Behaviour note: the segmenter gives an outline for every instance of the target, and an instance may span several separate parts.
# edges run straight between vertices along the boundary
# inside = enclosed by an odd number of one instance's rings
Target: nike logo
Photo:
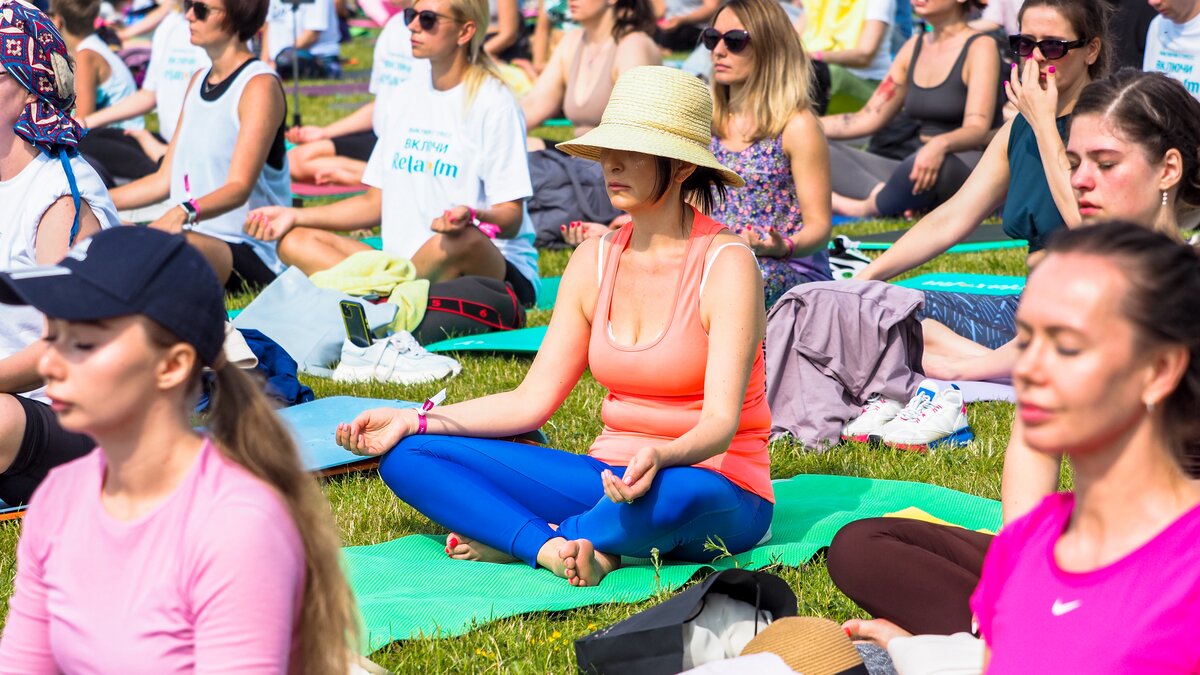
[[[1072,611],[1073,611],[1081,606],[1081,601],[1077,600],[1069,602],[1064,602],[1056,599],[1051,608],[1051,612],[1055,617],[1062,616]]]

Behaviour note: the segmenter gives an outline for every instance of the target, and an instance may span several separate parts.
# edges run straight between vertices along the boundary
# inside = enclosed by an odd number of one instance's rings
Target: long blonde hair
[[[503,79],[498,66],[492,57],[484,50],[483,45],[487,38],[487,30],[490,20],[490,12],[487,0],[450,0],[449,9],[456,20],[474,22],[476,29],[471,41],[466,45],[469,64],[464,80],[466,87],[466,107],[470,108],[480,88],[489,76],[503,83]]]
[[[296,663],[292,664],[291,672],[322,675],[344,675],[349,672],[352,655],[357,652],[357,613],[353,597],[340,565],[340,543],[329,505],[315,478],[306,471],[290,434],[252,379],[234,366],[226,365],[216,370],[217,384],[213,407],[207,427],[223,455],[275,489],[282,499],[296,526],[303,545],[306,564],[304,589],[298,624],[294,638]]]
[[[743,88],[743,101],[730,101],[730,86],[712,82],[712,94],[714,103],[713,134],[724,137],[725,125],[734,106],[753,115],[755,124],[751,142],[779,136],[795,113],[810,108],[813,100],[813,75],[810,60],[785,12],[777,0],[727,0],[713,16],[713,23],[723,10],[733,11],[751,37],[753,69]]]

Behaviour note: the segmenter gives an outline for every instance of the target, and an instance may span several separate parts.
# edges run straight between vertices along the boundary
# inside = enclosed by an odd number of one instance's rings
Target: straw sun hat
[[[575,140],[560,143],[556,147],[570,155],[599,162],[601,149],[632,151],[673,159],[716,170],[727,185],[740,188],[746,183],[738,174],[719,163],[709,149],[711,141],[712,101],[708,88],[698,79],[677,69],[663,66],[639,66],[626,71],[615,84],[599,125]]]

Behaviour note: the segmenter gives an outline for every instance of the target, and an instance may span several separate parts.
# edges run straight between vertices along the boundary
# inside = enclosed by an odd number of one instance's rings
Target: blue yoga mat
[[[314,472],[328,471],[353,464],[373,460],[353,454],[337,445],[334,440],[338,422],[349,422],[360,413],[371,408],[382,407],[408,408],[417,407],[417,403],[395,400],[361,398],[346,396],[337,396],[317,400],[277,411],[281,418],[289,424],[308,470]]]
[[[922,291],[931,291],[954,292],[978,295],[1004,296],[1022,294],[1025,284],[1025,277],[978,274],[944,273],[930,273],[896,282],[897,285]]]

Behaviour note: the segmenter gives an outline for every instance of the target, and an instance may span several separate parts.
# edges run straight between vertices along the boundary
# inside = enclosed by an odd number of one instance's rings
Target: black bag
[[[525,312],[512,288],[505,282],[488,277],[478,276],[467,276],[431,285],[425,316],[412,333],[420,344],[427,344],[450,338],[519,328],[525,325]]]
[[[553,148],[529,153],[528,158],[533,194],[527,201],[527,207],[536,232],[535,245],[540,248],[567,248],[560,227],[573,221],[597,222],[607,224],[623,212],[612,206],[608,196],[600,163],[572,157]]]
[[[774,619],[797,615],[797,601],[794,593],[785,581],[769,573],[730,569],[712,574],[702,582],[666,601],[618,623],[575,640],[575,648],[579,672],[598,675],[633,673],[640,675],[673,675],[683,670],[684,646],[684,626],[703,611],[706,596],[715,591],[772,613]]]

